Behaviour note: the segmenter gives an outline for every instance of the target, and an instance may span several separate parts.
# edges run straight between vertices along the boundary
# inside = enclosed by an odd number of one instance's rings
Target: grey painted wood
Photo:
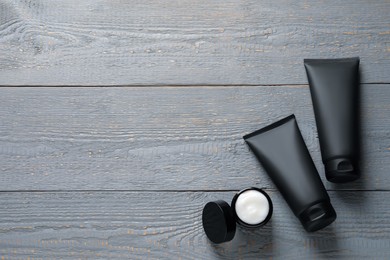
[[[389,1],[383,0],[374,1],[338,0],[325,1],[251,0],[219,0],[215,1],[199,0],[138,1],[54,0],[28,1],[0,0],[0,85],[84,85],[173,84],[298,84],[307,83],[302,63],[303,58],[361,56],[363,75],[362,80],[367,83],[380,82],[390,83],[390,30]]]
[[[161,1],[31,0],[0,0],[0,148],[0,259],[256,259],[260,258],[293,259],[345,258],[350,259],[390,259],[390,181],[388,177],[390,148],[390,74],[390,5],[389,1],[301,1],[271,0]],[[302,62],[303,58],[361,56],[362,80],[362,98],[363,176],[359,181],[344,185],[332,185],[325,181],[310,98]],[[305,232],[243,141],[241,136],[295,112],[305,140],[329,192],[338,217],[336,222],[324,230],[310,234]],[[201,209],[209,200],[224,199],[230,202],[235,190],[249,186],[266,187],[274,201],[275,213],[271,223],[261,230],[250,232],[240,229],[232,242],[214,246],[206,239],[201,226]],[[15,86],[50,86],[35,88],[11,88]],[[166,85],[200,85],[196,87],[171,87]],[[67,85],[80,86],[76,88],[60,87]],[[108,86],[87,88],[81,86]]]
[[[306,233],[278,193],[270,192],[275,208],[272,221],[263,228],[252,232],[239,229],[233,241],[219,245],[214,245],[207,240],[201,225],[201,210],[208,201],[219,199],[230,201],[235,192],[116,192],[28,193],[0,193],[0,255],[6,259],[20,259],[53,258],[76,259],[80,258],[101,259],[259,259],[267,258],[288,259],[315,259],[340,257],[351,259],[388,259],[390,255],[390,218],[389,214],[390,200],[390,192],[359,192],[339,191],[330,193],[333,204],[338,214],[338,219],[330,227],[314,233]]]
[[[242,136],[285,116],[295,113],[304,138],[327,189],[389,189],[390,120],[389,111],[390,85],[362,85],[362,99],[363,177],[358,181],[344,185],[333,185],[325,181],[308,86],[230,87],[164,87],[74,88],[0,88],[0,190],[99,190],[103,189],[126,190],[229,190],[255,185],[263,187],[274,188],[270,180],[243,141]]]

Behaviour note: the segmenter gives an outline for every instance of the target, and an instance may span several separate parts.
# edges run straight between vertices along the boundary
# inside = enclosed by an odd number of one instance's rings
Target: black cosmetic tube
[[[355,58],[335,59],[305,59],[304,64],[308,78],[318,132],[322,158],[325,168],[326,177],[330,182],[339,183],[349,182],[360,178],[359,163],[360,150],[359,139],[359,115],[358,111],[359,91],[359,57]]]
[[[244,139],[251,149],[281,193],[293,212],[299,219],[306,230],[310,232],[324,228],[333,222],[336,218],[336,213],[330,202],[330,199],[319,176],[299,129],[294,114],[245,136]]]

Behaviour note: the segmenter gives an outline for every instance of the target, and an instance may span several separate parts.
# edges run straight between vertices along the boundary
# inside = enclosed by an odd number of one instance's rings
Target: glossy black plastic
[[[323,228],[333,222],[336,218],[336,214],[330,202],[330,199],[319,176],[299,129],[294,114],[266,127],[245,136],[245,140],[281,193],[294,213],[300,220],[307,231],[315,231]]]
[[[318,132],[322,158],[325,168],[326,176],[329,181],[337,183],[342,183],[355,180],[360,177],[359,164],[360,145],[359,144],[359,115],[358,111],[359,89],[359,58],[336,59],[304,59],[304,65],[307,73]]]

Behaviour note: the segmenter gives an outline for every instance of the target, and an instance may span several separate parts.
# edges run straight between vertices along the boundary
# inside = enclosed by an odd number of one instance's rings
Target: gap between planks
[[[186,193],[212,193],[233,192],[238,192],[240,189],[235,189],[229,190],[231,189],[219,190],[125,190],[121,189],[117,190],[112,190],[106,189],[108,190],[1,190],[0,193],[41,193],[99,193],[97,192],[104,193],[118,193],[122,192],[131,193]],[[328,192],[335,192],[333,191],[340,192],[390,192],[390,189],[350,189],[346,190],[336,189],[327,189]],[[279,189],[261,188],[264,190],[270,192],[279,192]]]
[[[142,84],[120,85],[0,85],[0,88],[48,88],[46,87],[55,88],[91,88],[104,87],[127,88],[148,87],[150,88],[155,87],[160,88],[167,87],[165,88],[176,87],[180,88],[191,87],[189,88],[196,87],[202,88],[215,87],[265,87],[308,87],[308,84],[296,84],[292,83],[286,84],[281,83],[267,84],[222,84],[224,85],[218,84],[166,84],[163,83],[159,84]],[[390,84],[390,82],[371,82],[367,83],[362,83],[359,85],[385,85]]]

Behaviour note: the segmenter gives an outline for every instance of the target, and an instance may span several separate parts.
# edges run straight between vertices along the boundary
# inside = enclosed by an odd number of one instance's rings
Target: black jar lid
[[[236,221],[233,214],[232,210],[228,203],[222,200],[217,200],[206,204],[203,210],[202,217],[203,227],[205,232],[207,236],[212,242],[217,243],[221,243],[229,241],[233,239],[235,234],[236,228]]]
[[[266,192],[260,189],[251,187],[240,191],[234,196],[231,208],[228,203],[222,200],[213,201],[206,204],[203,210],[202,217],[203,227],[205,232],[207,236],[212,242],[217,243],[221,243],[229,241],[233,239],[235,234],[236,228],[236,222],[243,226],[247,228],[256,228],[265,225],[270,219],[272,215],[273,209],[272,201]],[[265,220],[260,223],[255,225],[251,225],[244,222],[238,217],[235,211],[235,203],[239,195],[248,190],[254,190],[258,191],[264,195],[268,201],[269,205],[269,211],[267,216]]]

